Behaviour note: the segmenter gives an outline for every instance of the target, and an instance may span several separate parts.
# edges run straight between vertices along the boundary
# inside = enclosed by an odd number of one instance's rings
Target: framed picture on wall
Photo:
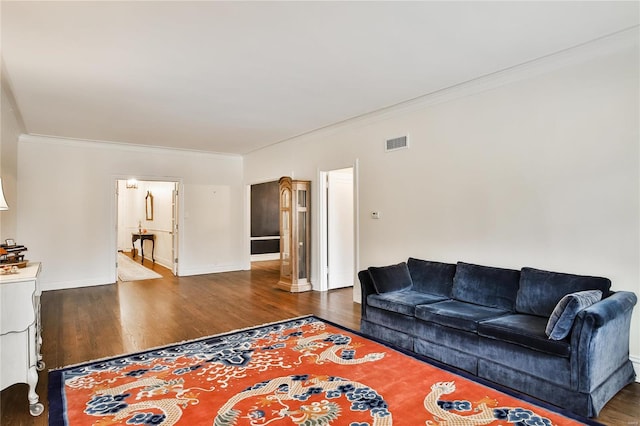
[[[145,198],[146,214],[146,220],[150,220],[149,221],[153,220],[153,196],[150,191],[149,192],[148,190]]]

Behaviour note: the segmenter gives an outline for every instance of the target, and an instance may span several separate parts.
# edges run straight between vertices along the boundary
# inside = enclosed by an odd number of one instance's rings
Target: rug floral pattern
[[[310,426],[333,425],[357,426],[418,425],[506,425],[529,426],[576,425],[582,423],[525,402],[423,362],[313,317],[307,317],[181,344],[138,354],[68,368],[51,372],[49,397],[51,406],[50,425],[93,425],[100,426],[123,425],[209,425],[220,426],[243,425],[301,425]]]

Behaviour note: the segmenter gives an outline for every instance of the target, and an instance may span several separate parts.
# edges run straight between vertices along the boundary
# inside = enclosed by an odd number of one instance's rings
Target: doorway
[[[172,181],[139,180],[133,179],[116,179],[116,246],[118,251],[131,253],[132,257],[141,260],[144,251],[144,259],[154,262],[171,270],[174,275],[178,276],[178,208],[179,182]],[[135,238],[134,234],[143,234]]]
[[[320,173],[321,217],[321,257],[323,266],[321,273],[321,289],[328,290],[353,286],[356,272],[356,215],[354,167],[349,167]]]
[[[272,261],[280,259],[280,240],[279,217],[279,184],[277,180],[267,182],[254,184],[250,185],[250,197],[249,201],[250,221],[250,248],[251,262],[260,261]]]

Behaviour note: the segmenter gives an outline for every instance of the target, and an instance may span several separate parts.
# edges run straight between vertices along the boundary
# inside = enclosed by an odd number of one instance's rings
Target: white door
[[[327,172],[327,277],[328,289],[334,289],[344,287],[353,286],[354,281],[354,192],[353,167]]]

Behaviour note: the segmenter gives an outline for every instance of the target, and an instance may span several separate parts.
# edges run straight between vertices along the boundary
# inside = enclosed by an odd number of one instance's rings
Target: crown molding
[[[106,141],[91,140],[57,137],[38,134],[22,134],[19,138],[19,143],[40,143],[51,144],[81,148],[100,149],[135,152],[156,153],[163,154],[197,156],[206,156],[218,158],[230,158],[241,159],[243,156],[239,154],[232,154],[168,147],[163,147],[151,145],[131,144],[130,143]]]
[[[20,131],[25,132],[26,130],[26,126],[13,92],[11,79],[7,70],[5,66],[4,61],[0,55],[0,81],[2,93],[5,95],[10,107],[16,118]]]
[[[282,143],[330,134],[342,130],[382,121],[435,105],[466,97],[512,83],[530,78],[573,65],[595,58],[612,54],[619,51],[633,48],[640,51],[640,24],[621,31],[548,55],[464,82],[448,87],[375,111],[293,136],[263,148],[256,149],[254,152]]]

